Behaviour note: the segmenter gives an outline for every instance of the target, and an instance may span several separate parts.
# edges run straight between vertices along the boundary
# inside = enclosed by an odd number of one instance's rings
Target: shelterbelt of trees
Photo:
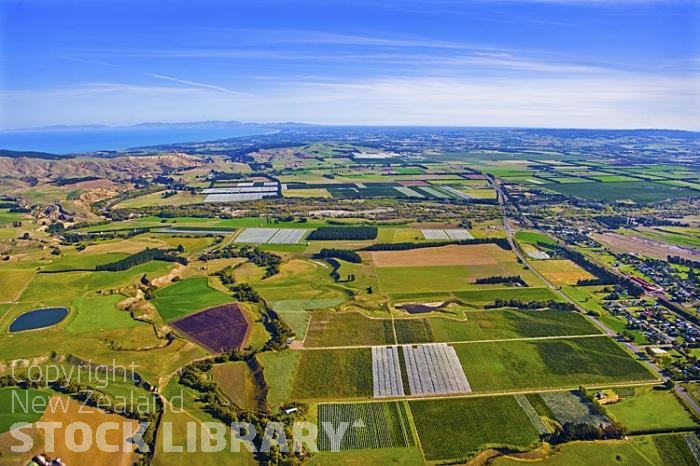
[[[94,269],[98,271],[120,271],[127,270],[131,268],[148,262],[152,260],[156,260],[170,262],[177,262],[186,265],[187,259],[177,255],[179,249],[153,249],[147,248],[142,251],[136,253],[117,261],[111,263],[98,265]]]
[[[511,250],[510,244],[506,238],[490,238],[477,238],[453,241],[439,241],[415,243],[416,242],[386,243],[379,243],[368,246],[362,249],[365,251],[381,251],[406,250],[424,248],[438,247],[450,245],[466,245],[489,244],[495,244],[505,250]]]
[[[240,257],[248,259],[252,263],[261,267],[265,267],[266,271],[265,277],[269,277],[279,273],[279,267],[282,260],[281,256],[268,251],[264,251],[257,247],[253,247],[245,245],[240,247],[233,245],[228,245],[220,249],[203,253],[199,257],[200,260],[205,261],[226,258],[235,258]]]

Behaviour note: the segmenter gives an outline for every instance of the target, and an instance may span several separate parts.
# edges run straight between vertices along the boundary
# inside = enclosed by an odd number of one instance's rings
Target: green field
[[[241,361],[227,363],[214,365],[212,369],[213,378],[223,393],[234,403],[241,409],[258,409],[261,393],[254,381],[253,374],[246,362]]]
[[[170,440],[171,445],[184,447],[182,452],[164,451],[164,428],[158,429],[158,438],[156,446],[156,452],[152,464],[156,466],[188,466],[204,464],[210,464],[220,466],[253,466],[258,464],[243,446],[240,452],[231,452],[231,443],[226,441],[227,448],[218,451],[210,452],[202,451],[199,447],[190,452],[186,446],[189,439],[188,432],[188,423],[196,421],[189,412],[176,413],[166,410],[163,416],[163,422],[167,422],[172,436]],[[226,438],[231,439],[231,431],[227,428]],[[198,424],[196,428],[199,436],[200,428]]]
[[[198,311],[218,305],[233,302],[233,298],[209,286],[207,277],[199,277],[179,281],[161,289],[156,292],[156,298],[153,302],[161,315],[168,322]]]
[[[371,353],[369,347],[359,349],[317,350],[303,351],[294,382],[293,397],[300,399],[338,399],[346,397],[367,397],[371,395],[373,389]]]
[[[595,189],[591,189],[591,184],[587,183],[553,184],[547,185],[547,189],[566,195],[595,200],[609,201],[622,200],[629,200],[637,202],[654,202],[669,199],[700,196],[700,191],[688,188],[671,186],[653,182],[643,181],[629,181],[627,182],[595,183]]]
[[[550,245],[555,245],[557,241],[549,236],[542,233],[531,231],[520,231],[515,234],[515,239],[519,242],[537,245],[538,243],[542,243]]]
[[[339,443],[334,444],[330,437],[322,430],[319,434],[318,446],[320,451],[339,451],[405,447],[409,448],[415,445],[413,434],[407,412],[407,407],[404,402],[388,402],[381,403],[322,404],[318,406],[318,425],[322,426],[327,423],[333,426],[333,431],[336,432],[342,422],[348,422],[351,426]],[[363,427],[354,427],[354,423],[362,421]]]
[[[77,298],[71,303],[74,310],[75,315],[66,326],[66,330],[73,334],[117,328],[123,328],[134,327],[146,324],[133,319],[129,312],[117,309],[115,305],[126,298],[123,295],[115,294],[113,295],[88,295]]]
[[[588,311],[594,311],[602,314],[607,312],[601,306],[600,301],[593,292],[599,290],[599,287],[571,286],[563,286],[562,291],[569,297]]]
[[[479,289],[487,287],[474,284],[476,278],[480,278],[500,275],[504,276],[519,275],[527,282],[534,284],[538,283],[529,271],[523,269],[522,265],[514,261],[487,265],[455,266],[398,267],[383,267],[375,269],[383,292],[393,295],[409,290],[417,292],[426,291],[445,291]]]
[[[262,280],[261,274],[248,280],[238,280],[242,281],[249,281],[255,288],[257,292],[269,302],[283,301],[292,299],[306,301],[345,299],[349,296],[347,290],[334,283],[329,274],[331,269],[314,261],[300,259],[293,259],[282,264],[280,268],[280,273]]]
[[[594,466],[613,465],[628,466],[657,465],[668,466],[691,465],[696,464],[693,460],[687,462],[687,456],[688,450],[682,435],[673,436],[652,436],[634,437],[628,440],[613,440],[589,442],[572,442],[557,446],[556,450],[551,451],[551,455],[532,463],[543,466],[569,466],[573,465],[586,466]],[[502,457],[496,459],[491,463],[495,466],[521,466],[526,463],[521,460]],[[667,455],[668,446],[673,446],[681,451],[681,461],[685,460],[686,462],[675,462],[676,452]]]
[[[9,225],[16,221],[22,221],[28,214],[24,213],[10,212],[10,208],[4,208],[0,210],[0,225]]]
[[[262,353],[257,356],[259,361],[263,367],[265,379],[269,387],[267,399],[269,405],[280,405],[292,401],[292,393],[294,389],[294,381],[302,356],[302,352],[298,351],[287,351],[283,352],[268,352]]]
[[[390,319],[371,319],[358,312],[315,311],[311,315],[311,319],[304,343],[305,347],[359,346],[368,345],[381,345],[394,343],[392,323]]]
[[[652,373],[629,355],[610,338],[601,336],[591,338],[501,342],[467,343],[453,345],[464,368],[465,373],[474,391],[506,391],[510,390],[567,387],[575,388],[581,385],[644,380],[654,380]]]
[[[5,432],[10,430],[11,426],[15,423],[24,422],[31,423],[37,421],[42,415],[47,403],[51,396],[51,393],[37,390],[25,390],[17,388],[4,388],[0,390],[0,417],[0,432]]]
[[[0,287],[0,302],[8,302],[17,300],[22,293],[22,291],[30,282],[34,276],[35,271],[31,269],[11,269],[3,267],[0,271],[0,283],[3,283]]]
[[[538,441],[538,434],[530,420],[512,396],[498,397],[411,401],[409,402],[420,441],[426,459],[431,461],[444,460],[456,460],[465,458],[484,448],[501,446],[524,449]]]
[[[72,253],[63,255],[56,261],[50,264],[41,267],[42,271],[47,272],[70,271],[75,270],[79,271],[84,270],[95,270],[96,265],[102,265],[118,261],[128,256],[128,254],[115,252],[115,253],[96,254]]]
[[[523,301],[563,301],[563,299],[556,294],[550,289],[545,287],[531,287],[529,288],[497,288],[476,290],[445,292],[426,291],[422,292],[408,291],[404,291],[390,294],[392,298],[397,301],[407,302],[422,301],[432,301],[453,298],[458,300],[466,306],[474,308],[482,308],[486,304],[492,304],[498,299],[515,299]]]
[[[606,411],[628,428],[632,432],[659,429],[698,427],[698,422],[683,405],[673,391],[658,389],[647,389],[637,388],[634,397],[630,398],[623,397],[619,402],[606,406]]]
[[[534,311],[504,310],[495,310],[491,311],[468,311],[464,313],[466,320],[460,320],[437,317],[416,320],[412,319],[396,319],[395,324],[399,343],[417,343],[429,341],[442,342],[473,341],[495,339],[508,339],[553,336],[583,335],[600,333],[600,331],[582,315],[574,312],[552,310]],[[426,332],[433,337],[426,341]]]
[[[343,302],[343,298],[333,298],[329,299],[288,299],[271,302],[272,307],[293,330],[298,337],[302,338],[306,331],[311,313],[307,311],[319,309],[325,309],[337,306]]]
[[[325,466],[329,465],[340,466],[422,466],[426,465],[421,452],[418,448],[394,448],[390,449],[356,450],[350,450],[337,453],[329,452],[320,452],[313,455],[306,464],[309,466]]]

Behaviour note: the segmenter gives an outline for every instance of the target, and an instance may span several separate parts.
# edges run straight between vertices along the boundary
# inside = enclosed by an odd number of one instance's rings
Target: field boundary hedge
[[[405,250],[436,247],[440,247],[450,245],[467,245],[490,244],[495,244],[505,250],[512,250],[510,244],[506,238],[475,238],[473,239],[469,239],[453,241],[437,241],[417,243],[413,242],[389,243],[378,243],[359,249],[362,251],[382,251]]]

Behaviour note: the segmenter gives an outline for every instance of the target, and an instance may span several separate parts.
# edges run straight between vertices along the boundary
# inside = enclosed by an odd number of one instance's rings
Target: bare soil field
[[[514,260],[510,251],[506,251],[494,244],[480,244],[476,245],[454,245],[432,248],[425,248],[402,251],[374,251],[370,253],[372,260],[377,267],[407,267],[430,266],[475,265],[492,265],[501,262]]]
[[[53,396],[50,402],[54,408],[48,407],[39,421],[44,422],[59,422],[62,426],[54,431],[54,452],[46,452],[53,458],[60,457],[64,463],[70,465],[93,466],[111,465],[116,466],[129,466],[132,462],[134,455],[133,451],[104,452],[97,447],[95,437],[98,426],[108,422],[119,424],[119,429],[107,430],[105,436],[108,444],[121,446],[124,438],[123,423],[130,423],[130,433],[135,431],[138,422],[113,414],[106,414],[94,408],[86,407],[80,402],[65,397]],[[43,431],[29,426],[21,431],[34,439],[33,449],[25,453],[12,453],[10,449],[12,445],[21,445],[20,441],[13,438],[9,432],[0,435],[0,451],[2,459],[0,464],[15,464],[20,465],[27,464],[33,456],[46,451]],[[87,451],[80,453],[70,451],[66,445],[66,429],[69,424],[79,422],[85,423],[93,430],[92,446]],[[80,444],[83,440],[79,430],[74,437],[75,443]],[[135,445],[130,446],[135,450]]]
[[[687,259],[696,260],[700,260],[700,252],[684,248],[630,235],[624,235],[613,233],[605,233],[601,234],[592,234],[591,237],[598,242],[615,250],[638,254],[659,259],[666,259],[668,255],[680,256]]]
[[[558,285],[575,285],[580,280],[596,278],[594,276],[573,262],[567,259],[551,259],[549,260],[537,261],[531,265],[550,281]]]

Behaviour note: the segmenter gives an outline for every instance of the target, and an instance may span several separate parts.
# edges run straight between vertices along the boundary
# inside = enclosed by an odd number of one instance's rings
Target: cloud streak
[[[625,128],[653,127],[658,128],[700,129],[700,91],[696,85],[700,76],[676,77],[649,75],[613,74],[593,77],[543,77],[525,81],[515,78],[498,79],[477,77],[448,78],[436,76],[410,77],[389,77],[366,80],[346,80],[308,79],[272,84],[265,92],[255,96],[224,92],[209,86],[134,86],[116,83],[93,83],[74,88],[18,91],[0,93],[0,106],[15,108],[12,127],[24,126],[42,112],[42,125],[59,122],[74,124],[94,123],[127,124],[142,121],[185,121],[215,119],[232,119],[264,122],[285,120],[327,124],[376,124],[494,126],[539,126]],[[138,115],[138,119],[124,119],[124,115]],[[122,115],[116,121],[112,115]]]
[[[203,88],[221,92],[229,93],[239,95],[250,95],[252,94],[231,89],[221,86],[198,82],[192,81],[164,75],[152,73],[145,73],[144,71],[143,75],[157,79],[178,83],[183,84],[190,86]]]

